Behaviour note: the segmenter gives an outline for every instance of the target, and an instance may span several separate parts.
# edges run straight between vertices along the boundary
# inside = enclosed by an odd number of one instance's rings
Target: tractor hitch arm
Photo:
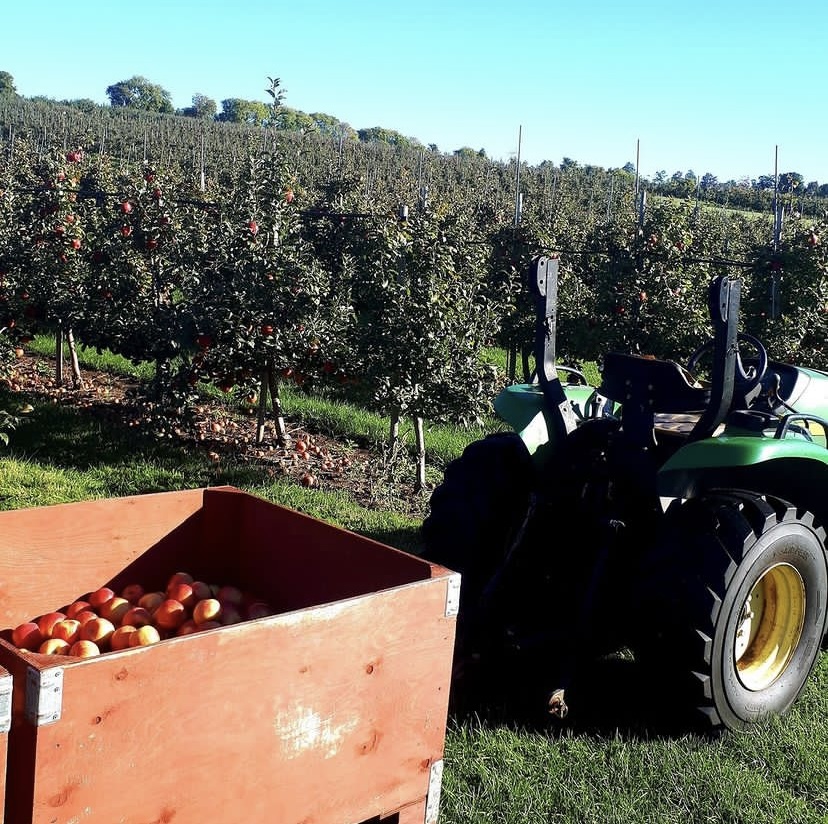
[[[572,406],[564,391],[559,378],[556,366],[556,345],[559,259],[553,257],[537,256],[532,261],[529,274],[529,287],[535,299],[536,309],[535,338],[535,356],[537,376],[549,410],[555,413],[551,416],[554,422],[556,439],[558,443],[576,428],[577,422]]]

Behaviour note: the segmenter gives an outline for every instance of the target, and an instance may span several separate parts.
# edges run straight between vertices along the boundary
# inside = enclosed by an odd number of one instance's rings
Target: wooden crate
[[[417,557],[229,487],[136,496],[0,512],[0,663],[11,675],[13,694],[6,777],[5,820],[14,824],[291,824],[357,824],[364,822],[433,824],[437,817],[460,576]],[[256,592],[277,608],[277,615],[87,659],[21,653],[9,642],[11,627],[65,605],[104,584],[116,590],[131,582],[162,589],[171,574],[181,569],[209,582],[233,583]]]

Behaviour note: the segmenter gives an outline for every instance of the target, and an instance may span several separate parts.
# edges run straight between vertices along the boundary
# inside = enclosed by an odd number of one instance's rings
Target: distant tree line
[[[265,90],[271,97],[270,103],[240,98],[229,98],[221,101],[221,109],[215,100],[201,93],[193,94],[190,107],[175,109],[168,90],[142,76],[137,75],[108,86],[106,92],[111,107],[149,113],[173,115],[192,119],[259,127],[269,127],[304,133],[314,132],[344,142],[383,143],[404,148],[424,148],[435,153],[440,149],[433,143],[425,147],[415,138],[405,136],[394,130],[379,126],[358,129],[332,115],[318,112],[308,113],[283,105],[285,94],[279,78],[268,78],[271,86]],[[721,182],[710,171],[698,176],[693,170],[677,171],[670,175],[661,169],[650,179],[643,179],[649,191],[660,195],[711,202],[731,208],[765,211],[772,207],[773,198],[777,193],[800,199],[800,212],[807,213],[809,202],[828,197],[828,183],[806,182],[802,174],[791,170],[776,176],[765,174],[753,179],[746,178]],[[54,101],[47,98],[34,97],[33,101],[56,102],[89,112],[100,105],[88,99]],[[13,77],[8,71],[0,71],[0,94],[17,94]],[[463,146],[452,153],[460,157],[486,157],[485,150]],[[578,168],[578,162],[564,157],[560,169]],[[620,170],[634,176],[637,168],[627,162]]]

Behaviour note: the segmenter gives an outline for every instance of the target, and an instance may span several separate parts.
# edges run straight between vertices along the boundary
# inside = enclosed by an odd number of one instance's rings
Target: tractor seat
[[[625,406],[631,406],[650,413],[678,413],[701,412],[710,404],[710,389],[696,381],[691,374],[678,363],[670,360],[660,360],[653,357],[614,352],[605,355],[601,385],[597,391],[602,395]]]

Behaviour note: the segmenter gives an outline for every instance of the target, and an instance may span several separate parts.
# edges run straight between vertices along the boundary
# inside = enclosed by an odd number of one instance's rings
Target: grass
[[[601,824],[715,822],[776,822],[786,824],[827,821],[828,809],[825,725],[808,734],[810,712],[825,708],[823,700],[814,702],[815,694],[826,686],[825,660],[802,703],[790,716],[764,724],[743,735],[731,735],[712,740],[695,737],[663,738],[632,738],[616,732],[550,734],[478,721],[449,726],[441,824],[470,824],[474,822],[563,822],[570,824]]]
[[[531,713],[450,715],[447,727],[440,824],[682,824],[702,822],[743,822],[747,824],[826,824],[828,820],[828,656],[824,652],[802,695],[786,717],[770,719],[744,733],[709,738],[671,730],[658,719],[669,712],[670,695],[661,696],[661,706],[651,706],[646,687],[638,682],[634,661],[616,657],[597,662],[587,675],[582,694],[569,696],[574,716],[562,727],[528,720]],[[343,494],[309,489],[277,479],[263,478],[249,466],[229,464],[219,468],[199,453],[181,450],[171,443],[142,438],[119,421],[101,422],[67,406],[39,405],[12,437],[9,449],[0,449],[0,508],[5,509],[227,483],[410,552],[417,549],[419,523],[392,511],[365,510]],[[384,439],[388,422],[363,410],[295,393],[285,399],[289,416],[308,416],[345,438]],[[427,441],[438,462],[446,460],[477,434],[431,426]],[[106,368],[139,370],[135,377],[146,378],[152,373],[119,361]],[[17,400],[0,395],[0,409]]]

